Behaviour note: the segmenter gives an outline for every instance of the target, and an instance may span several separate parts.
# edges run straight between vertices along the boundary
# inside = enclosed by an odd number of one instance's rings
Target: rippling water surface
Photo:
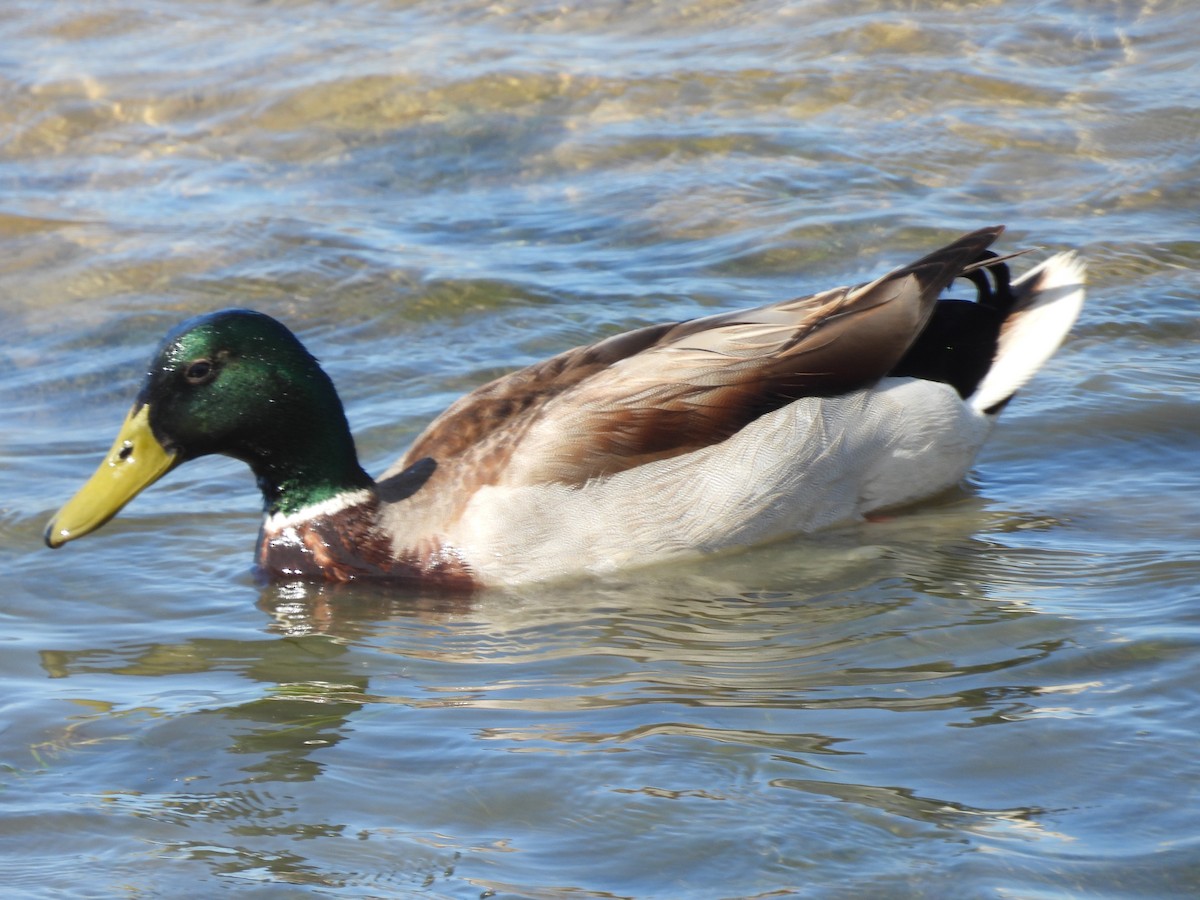
[[[1199,391],[1200,24],[1187,0],[520,2],[360,0],[6,0],[0,12],[0,556],[5,572],[0,604],[0,885],[17,897],[209,896],[235,888],[255,897],[1175,897],[1200,891]],[[726,558],[593,582],[455,600],[408,591],[257,584],[249,570],[258,498],[243,466],[209,459],[172,474],[98,534],[53,554],[40,545],[40,528],[107,449],[154,343],[181,317],[230,305],[250,305],[288,321],[339,383],[368,468],[378,473],[446,403],[495,374],[604,333],[864,279],[975,226],[1008,222],[1004,247],[1080,248],[1091,268],[1090,306],[1066,347],[1011,407],[964,489],[894,519]]]

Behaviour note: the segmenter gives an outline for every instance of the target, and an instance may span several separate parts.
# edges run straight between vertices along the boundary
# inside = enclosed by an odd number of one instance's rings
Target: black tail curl
[[[994,361],[1002,325],[1017,303],[1011,287],[1010,272],[1006,262],[1012,255],[1002,256],[986,249],[959,276],[975,285],[976,295],[973,300],[943,298],[938,301],[926,326],[897,365],[888,374],[892,376],[916,378],[950,384],[964,399],[974,393]]]

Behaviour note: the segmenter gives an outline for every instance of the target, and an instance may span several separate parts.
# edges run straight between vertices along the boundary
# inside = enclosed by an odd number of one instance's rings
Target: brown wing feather
[[[523,484],[553,481],[577,484],[661,458],[684,453],[724,440],[755,419],[800,397],[835,395],[871,385],[895,366],[925,325],[940,292],[997,237],[1002,227],[976,231],[925,257],[865,285],[837,289],[755,309],[640,329],[565,353],[492,382],[455,403],[420,436],[400,466],[431,456],[438,461],[438,480],[454,479],[459,490],[490,483]]]
[[[434,420],[417,439],[402,460],[404,467],[424,457],[448,460],[485,441],[497,431],[508,431],[535,413],[540,406],[584,380],[620,360],[643,351],[657,342],[674,327],[673,323],[666,323],[619,334],[593,344],[571,349],[546,360],[507,374],[480,387],[456,401]]]

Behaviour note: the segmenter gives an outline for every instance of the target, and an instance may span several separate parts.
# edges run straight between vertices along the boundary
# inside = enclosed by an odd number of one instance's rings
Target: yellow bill
[[[144,404],[129,412],[109,453],[89,480],[46,526],[45,539],[48,546],[55,548],[69,541],[87,534],[102,526],[139,493],[173,468],[179,460],[176,453],[165,450],[153,434],[149,422],[149,406]]]

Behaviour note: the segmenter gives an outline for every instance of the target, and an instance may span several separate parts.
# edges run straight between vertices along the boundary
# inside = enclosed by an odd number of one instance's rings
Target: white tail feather
[[[1077,318],[1084,300],[1085,265],[1072,251],[1053,256],[1012,284],[1017,299],[1014,308],[1002,327],[995,359],[985,378],[969,400],[970,405],[981,412],[990,410],[1007,400],[1034,375],[1059,347]]]

